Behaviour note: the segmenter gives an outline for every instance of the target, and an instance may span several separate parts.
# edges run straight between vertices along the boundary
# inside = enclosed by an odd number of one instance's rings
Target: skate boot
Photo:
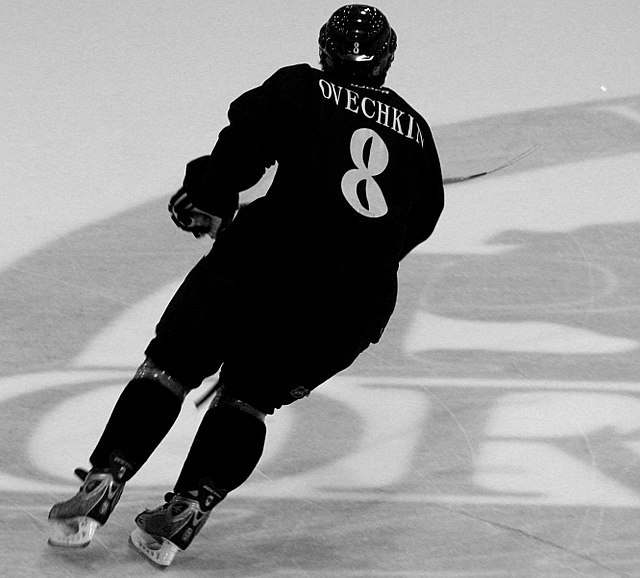
[[[54,504],[49,513],[49,521],[54,526],[48,542],[52,546],[76,548],[88,546],[98,528],[106,522],[121,496],[125,482],[133,470],[132,466],[117,455],[112,458],[110,469],[100,469],[94,468],[88,472],[82,469],[76,469],[74,473],[84,482],[77,494],[69,500]]]
[[[175,494],[171,492],[165,495],[165,504],[153,510],[146,510],[138,515],[135,520],[138,527],[131,533],[129,540],[130,545],[137,551],[144,555],[154,564],[162,568],[169,566],[173,560],[177,552],[185,550],[204,525],[213,507],[219,503],[226,495],[226,491],[214,489],[209,480],[202,480],[198,493]]]

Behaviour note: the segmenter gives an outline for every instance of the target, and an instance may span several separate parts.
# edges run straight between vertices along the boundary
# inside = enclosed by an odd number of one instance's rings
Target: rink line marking
[[[581,507],[598,505],[563,499],[558,500],[542,495],[519,495],[513,494],[491,495],[469,495],[459,494],[437,495],[426,493],[389,493],[382,491],[352,491],[347,488],[329,489],[302,487],[296,496],[295,484],[291,488],[277,480],[272,484],[249,484],[237,491],[238,498],[269,500],[313,500],[332,502],[348,501],[356,502],[419,503],[429,504],[508,505],[571,506]],[[372,387],[395,388],[411,387],[424,388],[471,388],[509,390],[514,391],[531,390],[626,392],[640,393],[640,382],[606,382],[508,379],[474,379],[419,377],[396,377],[338,376],[329,381],[324,391],[332,398],[331,392],[351,387]],[[87,368],[19,375],[0,379],[0,403],[14,397],[61,386],[104,383],[111,386],[116,379],[128,378],[132,372],[121,368],[110,369],[102,367],[92,370]],[[0,470],[0,491],[37,494],[65,491],[76,486],[15,476]],[[640,499],[627,497],[601,505],[607,507],[640,508]]]
[[[513,573],[509,571],[495,570],[482,570],[471,572],[459,571],[447,571],[441,572],[437,571],[403,570],[372,570],[348,572],[315,570],[304,570],[304,576],[318,576],[321,578],[368,578],[372,576],[409,577],[414,576],[424,578],[478,578],[494,576],[495,577],[505,576],[508,578],[513,578]],[[301,575],[298,570],[278,572],[278,576],[291,576],[297,578]],[[554,574],[546,574],[546,578],[565,578],[564,575]]]
[[[503,495],[488,496],[456,495],[435,495],[411,493],[400,493],[392,495],[373,492],[345,491],[335,493],[304,489],[297,495],[290,491],[253,492],[251,488],[236,490],[234,500],[239,502],[248,501],[253,502],[258,501],[271,502],[275,500],[311,503],[315,501],[325,503],[330,502],[402,504],[489,506],[495,505],[512,506],[526,506],[574,508],[602,508],[613,509],[640,508],[640,498],[636,500],[622,500],[618,502],[603,504],[579,502],[571,503],[564,500],[555,500],[544,497],[507,496]],[[19,506],[10,504],[0,504],[0,511],[21,511],[25,510],[44,511],[50,509],[50,505]],[[51,492],[42,490],[36,492],[29,490],[21,493],[35,494],[40,493],[48,496],[52,492],[66,492],[77,489],[77,485],[51,486]],[[145,498],[128,502],[132,504],[145,503]]]
[[[640,499],[622,499],[616,502],[601,504],[594,502],[577,501],[573,503],[564,499],[555,500],[546,496],[488,495],[483,496],[459,494],[437,495],[410,493],[400,493],[391,495],[382,493],[353,491],[342,491],[338,493],[326,492],[304,488],[297,497],[291,491],[281,492],[268,490],[253,492],[251,488],[236,490],[237,499],[271,500],[278,499],[282,500],[330,502],[369,503],[373,502],[391,504],[434,504],[480,506],[494,505],[515,506],[524,506],[592,508],[640,508]]]
[[[573,381],[499,378],[501,379],[451,378],[378,376],[374,377],[360,376],[339,376],[326,383],[339,382],[341,386],[348,386],[352,384],[391,387],[421,387],[444,388],[468,388],[514,390],[564,390],[575,391],[584,390],[610,392],[629,392],[640,393],[640,382]],[[317,391],[322,392],[322,388]]]
[[[93,383],[104,383],[104,385],[113,385],[113,380],[129,379],[133,372],[120,369],[111,369],[99,368],[94,370],[82,368],[77,370],[57,371],[29,374],[23,374],[0,379],[0,403],[3,403],[14,397],[30,394],[43,390],[72,385],[81,385]],[[0,469],[0,491],[6,491],[20,493],[58,493],[67,491],[71,488],[77,489],[77,485],[48,482],[16,476],[5,472]],[[0,509],[6,508],[0,504]]]
[[[367,376],[363,375],[349,376],[338,375],[330,380],[317,391],[321,394],[326,385],[340,386],[359,385],[402,387],[465,388],[516,390],[526,389],[559,390],[585,390],[609,392],[631,392],[640,393],[640,382],[617,381],[588,381],[584,380],[574,381],[569,380],[501,378],[497,379],[479,378],[456,378],[381,376]],[[125,370],[121,368],[110,369],[102,367],[96,369],[86,368],[18,375],[0,378],[0,403],[17,396],[42,390],[70,385],[77,385],[130,378],[135,369]]]

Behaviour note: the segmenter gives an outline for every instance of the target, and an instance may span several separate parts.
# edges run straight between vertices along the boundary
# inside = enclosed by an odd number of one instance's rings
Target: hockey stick
[[[453,184],[467,181],[488,175],[504,169],[522,160],[541,147],[541,144],[536,144],[514,158],[498,166],[488,170],[468,175],[453,177],[445,177],[442,181],[444,185]],[[238,209],[238,211],[249,205],[251,201],[250,202],[240,203]],[[206,398],[200,402],[200,404],[205,402]]]
[[[205,403],[216,393],[221,384],[219,377],[216,382],[211,387],[200,399],[194,402],[196,409],[200,407]]]
[[[448,184],[464,182],[470,180],[480,177],[485,176],[504,169],[520,161],[542,146],[540,144],[536,144],[516,157],[492,169],[469,175],[454,177],[449,177],[443,178],[443,184]]]

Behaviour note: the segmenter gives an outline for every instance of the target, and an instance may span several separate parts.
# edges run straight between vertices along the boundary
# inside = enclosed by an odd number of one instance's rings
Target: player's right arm
[[[183,186],[172,198],[169,204],[171,218],[177,226],[192,233],[197,237],[208,235],[213,237],[232,220],[239,206],[239,193],[251,187],[261,179],[267,168],[276,162],[274,141],[278,138],[274,127],[278,108],[276,96],[279,72],[262,85],[245,93],[231,103],[228,114],[229,124],[222,130],[210,155],[197,158],[188,164]]]
[[[197,207],[209,213],[217,215],[224,219],[232,216],[238,208],[239,200],[239,193],[255,185],[265,173],[266,169],[274,164],[278,157],[278,147],[282,118],[279,94],[283,84],[288,81],[287,73],[282,70],[277,72],[262,85],[248,91],[231,103],[228,114],[229,124],[222,130],[205,166],[201,179],[191,187],[191,198]]]
[[[193,160],[187,164],[183,185],[170,199],[168,208],[172,221],[180,228],[191,233],[197,238],[207,235],[215,239],[218,232],[224,228],[230,219],[223,220],[223,218],[200,208],[195,205],[192,191],[197,187],[203,176],[209,161],[209,156],[204,156]]]
[[[444,208],[444,190],[438,153],[430,131],[426,131],[424,142],[425,149],[424,166],[422,171],[424,180],[423,191],[409,215],[407,223],[407,231],[403,248],[400,259],[406,257],[413,249],[431,236]]]

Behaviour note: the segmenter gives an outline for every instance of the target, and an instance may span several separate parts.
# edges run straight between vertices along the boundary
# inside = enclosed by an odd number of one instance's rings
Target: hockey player
[[[129,479],[139,470],[173,425],[186,394],[220,370],[219,386],[200,426],[175,485],[160,507],[139,513],[130,543],[159,566],[168,566],[177,551],[187,548],[210,514],[211,509],[247,479],[261,458],[266,431],[265,416],[300,398],[348,366],[371,344],[378,342],[396,304],[398,262],[432,233],[443,207],[443,185],[437,153],[428,124],[404,99],[383,84],[396,49],[396,34],[378,8],[350,4],[337,10],[319,32],[321,71],[304,64],[284,68],[230,104],[228,126],[222,130],[211,154],[188,163],[183,186],[168,205],[175,224],[196,236],[209,235],[216,239],[212,249],[190,272],[167,307],[146,350],[147,357],[123,391],[90,458],[91,471],[77,471],[84,481],[77,495],[52,507],[49,517],[56,525],[49,543],[59,546],[86,546],[97,528],[106,522]],[[240,192],[256,183],[274,162],[279,166],[267,195],[237,212]]]

